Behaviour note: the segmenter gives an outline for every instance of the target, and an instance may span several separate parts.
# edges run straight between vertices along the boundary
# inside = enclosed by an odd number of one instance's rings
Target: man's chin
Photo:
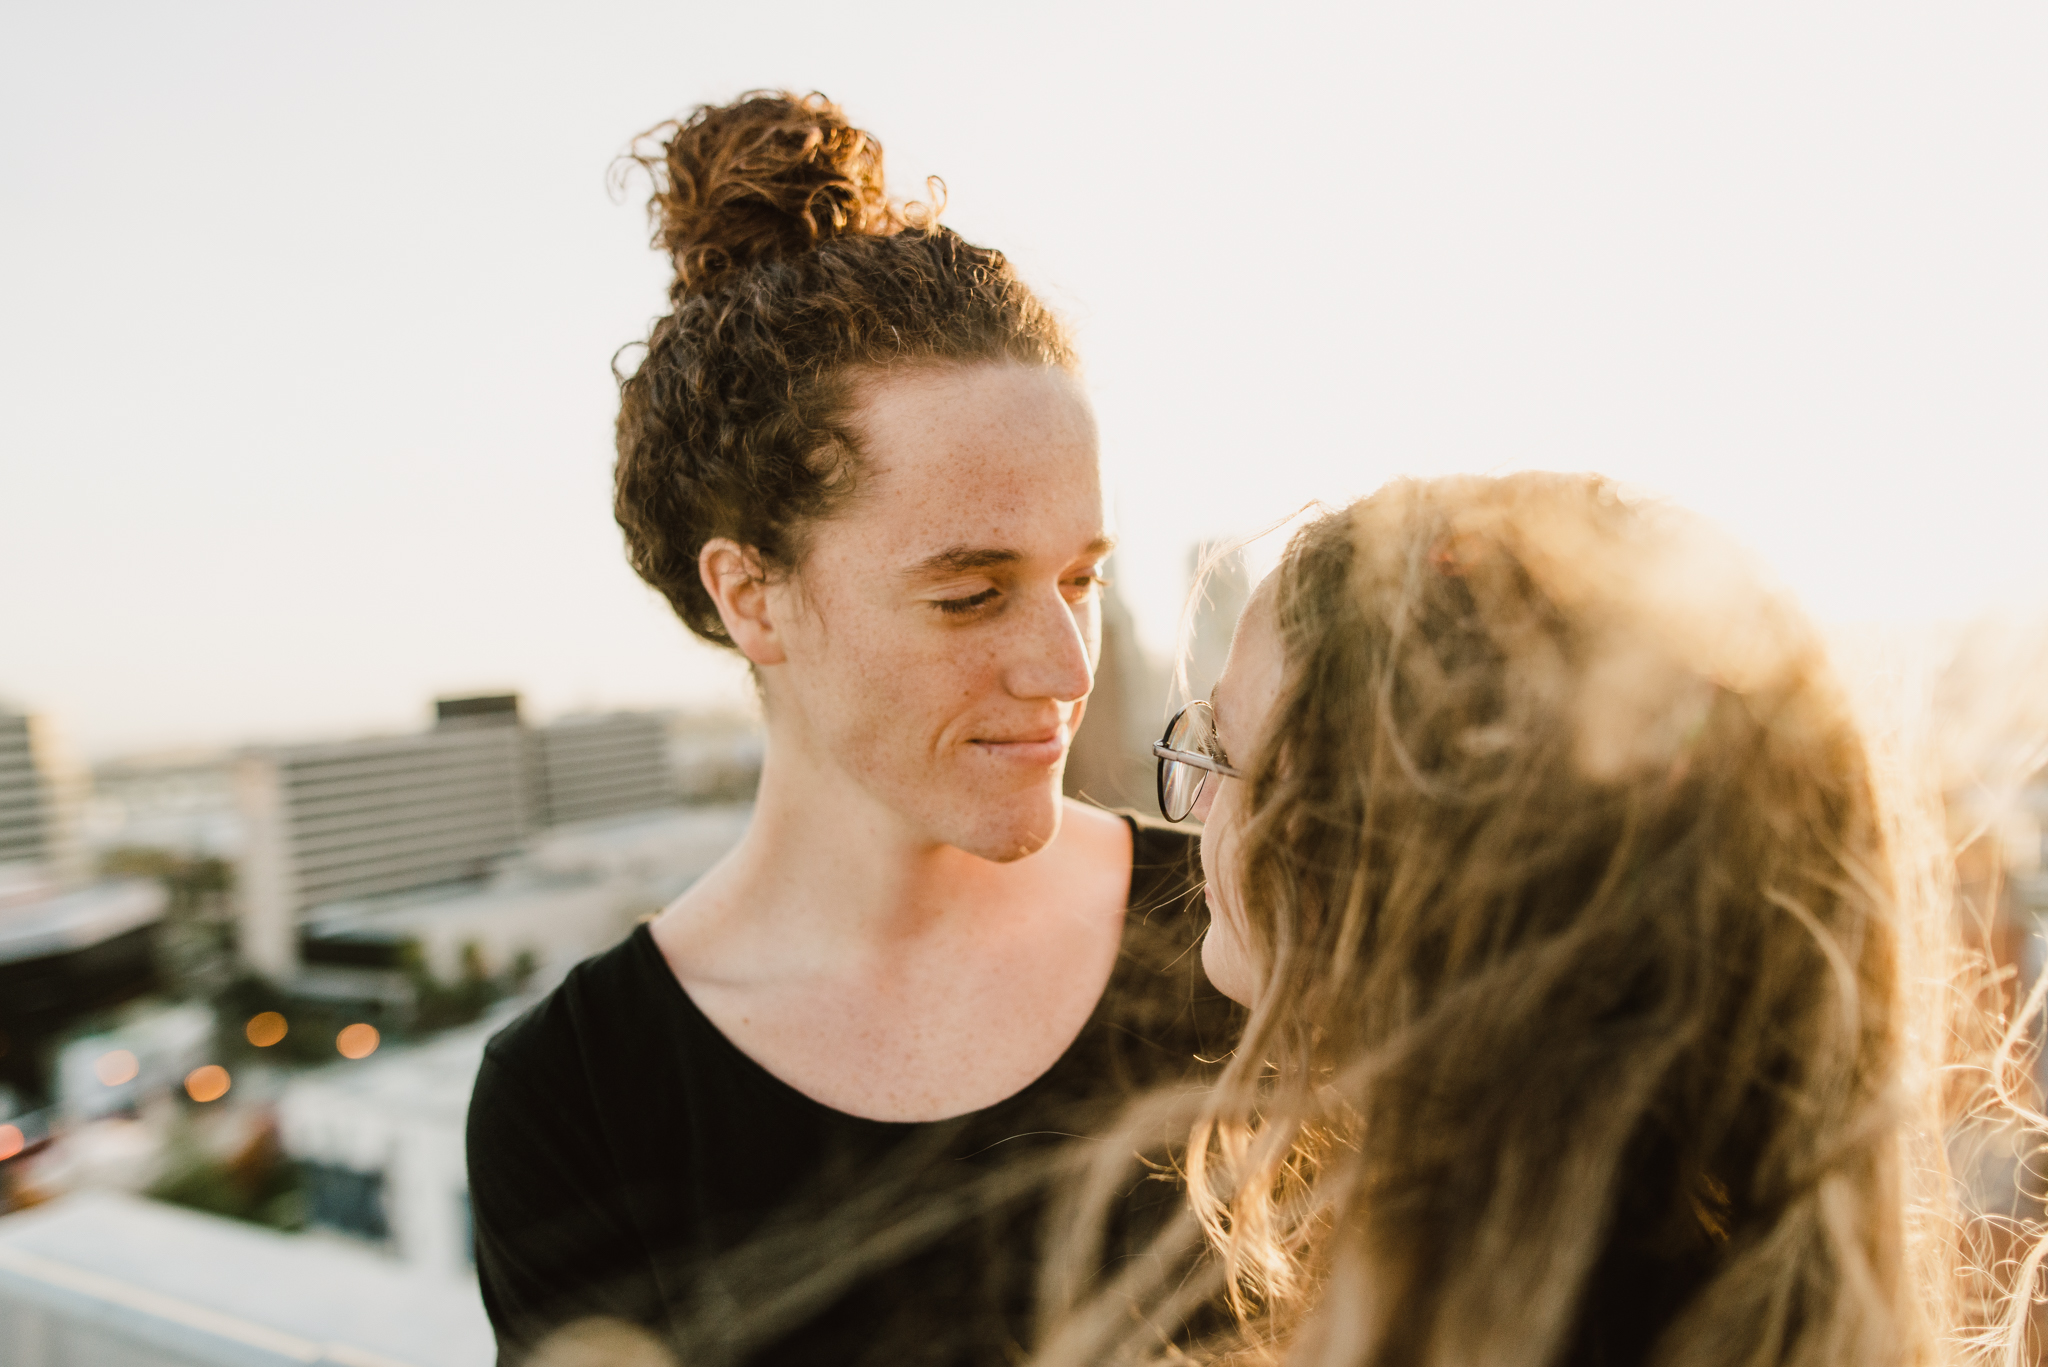
[[[1039,852],[1052,842],[1060,828],[1062,808],[1059,794],[1055,791],[1049,798],[1036,799],[1028,804],[1012,803],[1002,812],[990,811],[988,820],[963,825],[947,842],[973,855],[996,863],[1009,863]]]

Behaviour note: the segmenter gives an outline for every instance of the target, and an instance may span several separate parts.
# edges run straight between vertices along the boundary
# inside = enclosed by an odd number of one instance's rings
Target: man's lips
[[[1050,729],[1011,736],[976,737],[971,743],[986,752],[1005,758],[1028,763],[1055,763],[1065,752],[1069,738],[1064,728]]]

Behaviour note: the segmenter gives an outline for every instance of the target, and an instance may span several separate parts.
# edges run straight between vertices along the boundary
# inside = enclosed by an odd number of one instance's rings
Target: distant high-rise
[[[437,730],[420,735],[267,749],[247,756],[238,768],[237,787],[245,824],[245,853],[241,871],[242,955],[257,967],[282,975],[293,967],[298,914],[319,904],[479,876],[497,859],[517,850],[532,825],[523,730],[510,726]]]
[[[0,711],[0,864],[42,864],[47,846],[44,781],[36,763],[28,717]]]
[[[554,826],[642,811],[673,802],[675,791],[667,755],[667,731],[662,717],[647,712],[568,717],[535,731],[534,740],[541,824]]]
[[[83,775],[61,762],[40,720],[0,711],[0,1043],[0,1086],[20,1096],[46,1096],[49,1046],[85,1016],[129,1001],[156,985],[152,940],[167,903],[165,889],[153,880],[91,882],[76,821]]]
[[[11,868],[10,881],[30,880],[64,890],[83,886],[90,874],[79,839],[79,810],[85,786],[82,774],[61,760],[44,720],[0,708],[0,867]]]
[[[414,735],[262,749],[246,755],[237,772],[238,799],[246,826],[241,882],[241,954],[255,967],[280,978],[296,967],[298,927],[315,907],[481,877],[542,827],[645,810],[672,802],[662,718],[644,713],[572,718],[532,730],[521,724],[516,694],[439,700],[434,729]]]

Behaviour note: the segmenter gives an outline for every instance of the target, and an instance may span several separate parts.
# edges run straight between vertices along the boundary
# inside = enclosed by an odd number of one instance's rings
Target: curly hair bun
[[[931,204],[893,202],[885,194],[882,147],[823,96],[756,91],[729,105],[706,107],[640,135],[614,172],[649,171],[653,244],[675,262],[670,313],[653,321],[638,365],[620,379],[614,507],[635,569],[668,599],[692,632],[717,645],[733,645],[698,571],[702,548],[712,538],[729,538],[758,552],[765,570],[781,573],[802,565],[806,527],[842,505],[861,473],[857,371],[903,364],[1009,362],[1073,370],[1077,362],[1064,326],[1025,286],[999,251],[970,244],[937,222],[944,186],[933,178]]]
[[[646,168],[655,183],[648,214],[655,225],[654,245],[670,254],[675,264],[674,300],[711,290],[722,276],[747,266],[794,257],[831,238],[853,235],[891,235],[909,223],[903,206],[890,202],[885,192],[882,146],[873,136],[848,124],[839,107],[819,92],[801,96],[785,91],[752,91],[726,106],[700,106],[685,119],[667,121],[636,138],[626,160]]]

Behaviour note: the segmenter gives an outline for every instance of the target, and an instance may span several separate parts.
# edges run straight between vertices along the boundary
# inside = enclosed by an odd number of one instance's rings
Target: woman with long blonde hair
[[[1303,528],[1249,606],[1213,697],[1182,712],[1159,748],[1166,815],[1199,815],[1212,925],[1202,951],[1211,981],[1253,1010],[1244,1037],[1212,1091],[1161,1098],[1077,1182],[1071,1254],[1045,1276],[1051,1322],[1038,1361],[1100,1363],[1176,1355],[1205,1295],[1228,1299],[1234,1325],[1201,1341],[1210,1357],[1314,1367],[1373,1364],[1906,1364],[1961,1353],[1953,1217],[1942,1151],[1940,1054],[1953,1042],[1946,915],[1911,794],[1894,791],[1805,618],[1694,520],[1628,500],[1596,476],[1528,475],[1401,482]],[[1090,1206],[1118,1189],[1118,1156],[1179,1122],[1192,1207],[1182,1228],[1092,1296],[1070,1274],[1089,1257]]]

